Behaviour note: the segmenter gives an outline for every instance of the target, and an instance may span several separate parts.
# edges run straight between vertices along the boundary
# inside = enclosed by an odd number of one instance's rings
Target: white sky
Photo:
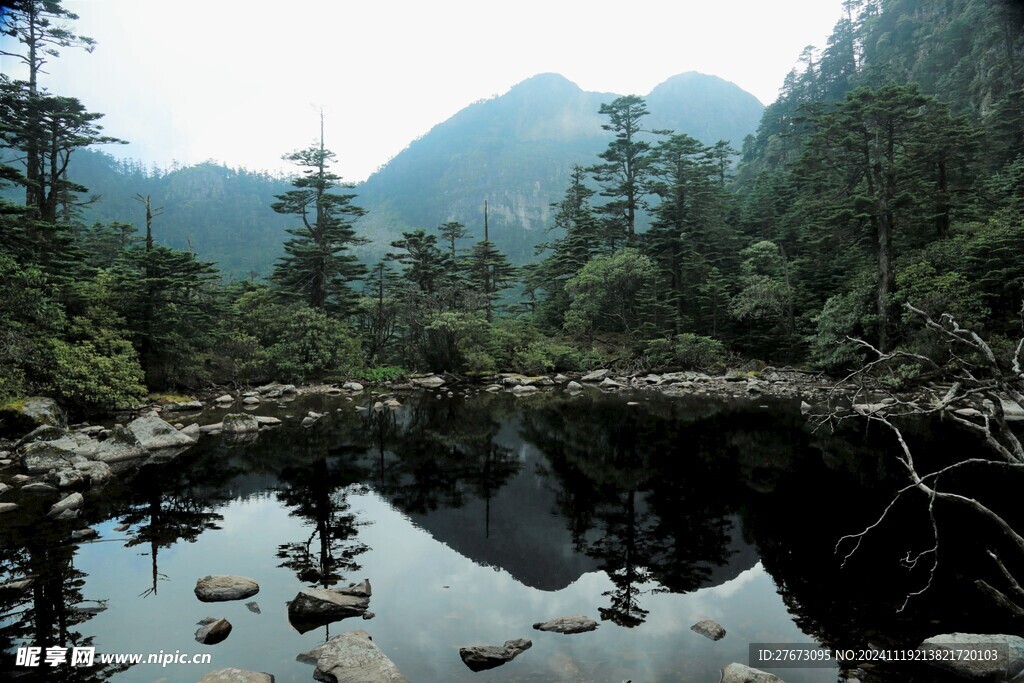
[[[212,159],[256,170],[287,170],[281,155],[309,144],[317,134],[319,106],[327,113],[327,144],[338,154],[337,173],[352,181],[360,181],[429,129],[475,101],[506,92],[513,85],[539,72],[559,72],[586,90],[644,95],[666,78],[684,71],[701,71],[730,80],[769,104],[805,45],[822,46],[840,14],[840,0],[632,0],[578,2],[574,0],[455,0],[409,1],[293,0],[277,3],[235,0],[65,0],[65,6],[80,15],[76,30],[99,42],[93,54],[67,49],[41,80],[52,92],[79,97],[91,111],[105,112],[105,132],[132,141],[131,146],[106,148],[112,153],[167,165]],[[10,59],[2,63],[4,73],[19,73]]]

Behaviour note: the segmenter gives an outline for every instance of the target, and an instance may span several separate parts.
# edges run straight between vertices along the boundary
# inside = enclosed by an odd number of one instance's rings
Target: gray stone
[[[245,604],[246,608],[251,612],[255,614],[261,614],[261,610],[257,602],[252,601]]]
[[[529,385],[517,385],[512,388],[511,392],[515,395],[520,396],[535,393],[540,390],[535,386]]]
[[[42,493],[44,494],[57,492],[57,488],[51,484],[43,482],[32,482],[22,487],[21,491],[29,493]]]
[[[200,427],[200,434],[210,434],[215,432],[218,433],[223,429],[223,424],[219,422],[214,424],[204,425]]]
[[[117,463],[143,457],[148,455],[148,451],[140,442],[135,433],[122,426],[116,426],[107,439],[100,444],[94,457],[98,461],[106,463]]]
[[[193,423],[186,426],[179,431],[183,434],[194,440],[198,440],[201,434],[201,426],[197,423]]]
[[[250,396],[243,399],[242,403],[246,405],[255,405],[261,402],[259,398],[255,396]]]
[[[2,495],[7,492],[7,491],[12,489],[13,488],[4,483],[0,482],[0,495]]]
[[[190,446],[196,443],[195,440],[177,431],[174,427],[155,415],[147,415],[134,420],[127,425],[126,429],[133,434],[143,448],[150,450]]]
[[[581,378],[581,381],[586,382],[596,382],[600,381],[606,377],[610,372],[609,370],[605,369],[600,369],[585,375]]]
[[[176,412],[202,410],[204,406],[202,402],[195,400],[191,401],[183,402],[174,402],[168,403],[162,406],[165,411],[170,412]]]
[[[82,487],[87,484],[86,474],[74,467],[72,468],[65,468],[51,472],[48,477],[59,489],[69,489]],[[88,463],[77,463],[83,465]]]
[[[53,399],[45,397],[30,397],[23,399],[15,399],[0,405],[0,428],[5,428],[16,433],[23,433],[43,425],[49,425],[62,428],[66,427],[66,419],[64,413]]]
[[[111,468],[106,462],[98,461],[92,461],[83,463],[77,463],[74,468],[83,473],[88,480],[89,485],[93,487],[101,486],[110,480],[112,476],[112,472]]]
[[[42,425],[37,427],[13,444],[16,449],[21,447],[29,443],[41,441],[52,441],[62,438],[66,433],[65,429],[51,425]]]
[[[721,683],[783,683],[783,680],[772,674],[761,671],[739,663],[732,663],[725,667],[722,673]]]
[[[500,392],[502,389],[501,385],[496,384],[492,384],[485,387],[485,392],[493,393]]]
[[[605,378],[600,382],[599,386],[602,388],[612,389],[623,388],[624,385],[610,378]]]
[[[460,648],[459,653],[462,660],[468,668],[475,672],[494,668],[510,661],[532,646],[532,641],[521,638],[507,641],[503,646],[486,645],[465,647]]]
[[[567,391],[575,393],[583,390],[583,385],[575,381],[570,381],[566,386]]]
[[[20,474],[13,476],[10,480],[13,484],[20,485],[25,483],[31,481],[32,477],[24,474]]]
[[[20,456],[23,469],[29,474],[37,475],[46,473],[54,469],[72,468],[76,462],[85,462],[89,456],[94,456],[97,450],[97,444],[84,435],[79,434],[69,435],[51,441],[35,442],[29,443],[22,447]]]
[[[281,425],[282,421],[278,418],[274,417],[258,416],[254,416],[260,428],[261,427],[272,427]]]
[[[373,642],[369,634],[361,630],[355,630],[334,637],[318,649],[319,654],[314,673],[314,679],[328,683],[409,683],[407,679]]]
[[[198,579],[194,592],[199,600],[205,602],[213,602],[238,600],[247,598],[259,593],[259,587],[256,581],[246,577],[230,575],[209,575]]]
[[[580,615],[575,616],[559,617],[548,621],[534,624],[533,628],[537,630],[567,634],[573,634],[591,631],[595,630],[599,624],[596,621],[588,617]]]
[[[80,510],[64,510],[52,518],[55,520],[63,522],[76,520],[80,515]]]
[[[411,383],[417,386],[430,389],[438,388],[444,385],[445,381],[443,378],[435,376],[430,376],[423,378],[415,378],[411,380]]]
[[[401,403],[397,399],[392,398],[385,401],[384,404],[387,407],[391,409],[396,409],[401,407]]]
[[[570,380],[567,376],[560,374],[556,374],[553,379],[554,382],[558,384],[562,384],[566,383]]]
[[[232,403],[235,399],[231,394],[225,394],[220,396],[215,399],[215,403],[222,404]]]
[[[357,382],[347,382],[343,384],[343,389],[355,392],[360,392],[364,390],[364,386]]]
[[[19,506],[14,503],[0,503],[0,513],[10,512],[16,510]]]
[[[805,415],[810,413],[813,409],[811,405],[804,401],[801,401],[800,408],[801,414]]]
[[[725,637],[727,631],[719,624],[712,620],[702,620],[692,626],[691,630],[712,640],[717,641]]]
[[[196,631],[195,636],[196,641],[203,644],[210,645],[216,644],[226,639],[232,630],[232,626],[228,620],[223,618],[216,619],[202,626]]]
[[[358,583],[349,585],[348,587],[337,589],[337,592],[347,595],[369,598],[372,594],[372,589],[368,579],[365,579]]]
[[[275,679],[273,675],[261,672],[255,672],[234,668],[224,668],[209,672],[200,678],[196,683],[275,683]]]
[[[310,427],[315,424],[316,420],[307,416],[302,419],[301,426],[304,427]],[[357,407],[357,410],[361,408],[363,407]]]
[[[254,415],[234,413],[223,416],[222,425],[223,434],[236,434],[258,432],[260,425],[258,420]]]
[[[997,650],[999,654],[998,658],[986,662],[980,658],[974,661],[961,657],[926,659],[932,666],[956,675],[967,680],[982,680],[1017,681],[1024,680],[1024,638],[1014,635],[953,633],[934,636],[923,641],[917,649],[927,652],[945,652],[961,650]]]
[[[48,513],[48,517],[53,518],[59,517],[63,513],[69,511],[77,511],[84,503],[84,498],[81,493],[76,492],[62,499],[53,505]]]
[[[351,617],[361,616],[369,607],[369,596],[346,594],[339,591],[317,588],[307,588],[300,591],[292,601],[288,603],[288,616],[294,627],[301,632],[308,630],[306,626],[318,625]]]
[[[98,533],[95,529],[89,528],[76,530],[71,533],[71,539],[74,541],[80,541],[92,539],[98,537]]]

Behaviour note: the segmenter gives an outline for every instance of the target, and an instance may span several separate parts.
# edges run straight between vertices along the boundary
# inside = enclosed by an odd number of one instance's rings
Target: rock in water
[[[0,504],[0,513],[11,512],[19,508],[18,504],[6,502]]]
[[[252,601],[245,604],[246,608],[251,612],[258,615],[261,614],[261,610],[257,602]]]
[[[235,413],[225,415],[222,421],[222,431],[226,434],[233,434],[257,432],[260,426],[259,421],[256,417],[250,414],[241,414]]]
[[[503,646],[494,646],[488,645],[464,647],[460,648],[459,653],[462,660],[466,666],[475,672],[494,668],[510,661],[533,645],[531,640],[522,638],[506,641]]]
[[[603,379],[608,375],[610,371],[606,369],[600,369],[592,372],[582,377],[580,381],[587,382],[597,382]]]
[[[327,589],[309,588],[300,591],[292,601],[288,603],[288,614],[290,623],[301,633],[328,623],[351,617],[361,616],[369,608],[369,598],[362,595],[353,595]]]
[[[190,446],[196,443],[193,439],[181,433],[165,421],[154,415],[146,415],[130,422],[126,428],[132,433],[141,445],[148,450],[152,450],[168,448],[177,448],[185,446]]]
[[[445,384],[445,380],[443,378],[435,376],[430,376],[423,378],[415,378],[411,380],[411,383],[422,388],[433,389],[439,388]]]
[[[212,602],[238,600],[250,597],[259,592],[259,585],[253,580],[245,577],[229,575],[208,575],[198,580],[194,592],[199,600],[205,602]]]
[[[732,663],[725,667],[722,674],[721,683],[784,683],[781,679],[774,675],[747,666],[742,664]]]
[[[560,617],[541,623],[534,623],[533,628],[537,630],[567,634],[573,634],[591,631],[595,630],[599,624],[594,620],[586,616],[578,615],[576,616]]]
[[[54,400],[46,397],[32,397],[23,399],[14,399],[0,405],[0,433],[7,432],[22,434],[40,426],[47,425],[63,428],[66,426],[66,419],[63,412]]]
[[[274,676],[261,672],[255,672],[233,668],[225,668],[212,671],[204,675],[197,683],[275,683]]]
[[[572,392],[579,392],[583,390],[583,386],[579,383],[575,381],[570,381],[566,386],[567,391]]]
[[[918,649],[923,651],[950,652],[955,655],[956,650],[973,651],[997,650],[998,656],[995,660],[984,661],[980,657],[973,661],[966,657],[957,658],[953,656],[946,658],[940,656],[927,660],[931,665],[968,680],[1005,681],[1016,681],[1024,679],[1024,639],[1016,635],[951,633],[933,636],[922,642]]]
[[[208,645],[213,645],[221,642],[226,639],[232,630],[232,626],[228,620],[222,618],[213,620],[199,628],[194,635],[197,642]]]
[[[374,643],[367,632],[359,630],[342,634],[331,639],[320,648],[313,679],[329,683],[408,683],[408,680]]]
[[[691,626],[691,630],[716,642],[726,636],[726,630],[719,624],[712,620],[703,620]]]
[[[99,445],[96,456],[96,460],[107,463],[117,463],[145,456],[149,453],[133,432],[122,426],[116,426],[108,438]]]
[[[54,504],[49,511],[47,516],[51,518],[60,518],[63,513],[78,510],[84,503],[84,499],[81,493],[73,493]]]

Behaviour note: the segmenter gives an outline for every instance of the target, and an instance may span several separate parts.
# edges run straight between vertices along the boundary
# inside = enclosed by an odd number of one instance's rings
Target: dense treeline
[[[404,369],[483,373],[505,370],[538,373],[613,363],[634,368],[719,367],[739,356],[840,370],[861,360],[853,336],[885,349],[907,346],[929,351],[900,312],[904,301],[982,328],[998,342],[1018,326],[1024,276],[1024,12],[1016,4],[978,0],[851,0],[824,50],[807,49],[742,151],[649,126],[643,98],[623,96],[600,107],[612,140],[591,166],[575,168],[535,262],[515,269],[490,238],[486,201],[481,207],[482,241],[458,222],[405,232],[376,264],[361,263],[355,219],[365,212],[330,168],[334,157],[320,139],[288,157],[300,172],[271,204],[291,234],[268,282],[225,282],[214,265],[159,244],[160,198],[140,194],[136,212],[145,216],[144,231],[122,221],[83,225],[75,208],[89,192],[68,177],[70,156],[94,144],[115,144],[80,101],[46,92],[36,77],[43,63],[63,49],[93,45],[64,26],[76,17],[52,0],[20,0],[3,17],[3,31],[18,40],[29,80],[0,80],[0,140],[12,165],[2,167],[2,180],[24,192],[24,201],[0,203],[0,397],[45,391],[88,409],[132,405],[152,389],[282,380],[389,378]]]

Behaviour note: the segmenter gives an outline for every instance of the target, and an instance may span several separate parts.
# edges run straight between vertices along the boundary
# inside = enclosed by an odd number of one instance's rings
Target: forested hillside
[[[504,370],[537,373],[614,364],[632,369],[724,367],[751,358],[839,372],[863,362],[867,346],[941,356],[922,336],[904,303],[933,314],[949,313],[1003,347],[1020,324],[1024,254],[1024,13],[1017,3],[982,0],[849,0],[826,46],[805,50],[754,134],[736,141],[752,99],[723,81],[693,74],[670,79],[646,97],[587,94],[556,75],[533,78],[501,97],[474,105],[414,143],[359,189],[346,189],[323,139],[289,157],[299,173],[288,182],[208,165],[152,175],[85,152],[94,143],[110,142],[81,102],[49,93],[36,81],[2,81],[2,142],[19,161],[3,168],[12,201],[3,204],[0,278],[10,295],[0,306],[2,394],[45,391],[91,407],[130,404],[148,388],[219,383],[342,378],[359,372],[379,379],[415,369],[482,374]],[[274,262],[269,280],[223,285],[223,273],[244,274]],[[96,181],[86,189],[69,171],[75,163],[94,164]],[[45,31],[17,33],[23,45],[48,39]],[[108,204],[74,208],[98,190]],[[74,50],[77,41],[50,35],[51,45]],[[892,381],[914,381],[917,370],[907,366]],[[153,199],[149,222],[136,194]],[[112,189],[134,178],[140,189]],[[221,271],[205,260],[216,253]]]

